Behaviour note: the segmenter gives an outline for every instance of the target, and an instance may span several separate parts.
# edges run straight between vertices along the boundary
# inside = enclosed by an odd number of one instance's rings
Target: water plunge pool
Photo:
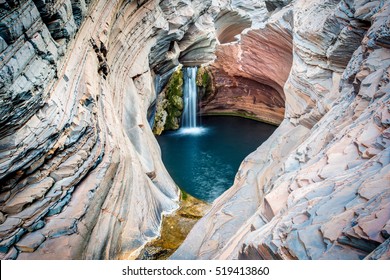
[[[157,137],[162,153],[163,162],[178,186],[186,192],[197,198],[211,203],[233,184],[235,175],[243,159],[269,138],[276,128],[275,126],[243,118],[227,116],[205,116],[200,119],[201,126],[194,128],[181,128],[180,130],[172,132],[166,132],[162,135]]]

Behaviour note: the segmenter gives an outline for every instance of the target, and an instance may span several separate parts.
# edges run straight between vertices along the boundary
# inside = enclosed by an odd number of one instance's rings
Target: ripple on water
[[[175,131],[175,135],[179,136],[181,135],[185,136],[187,135],[198,136],[205,135],[203,134],[207,133],[208,129],[204,127],[195,127],[193,128],[182,128],[176,132]]]

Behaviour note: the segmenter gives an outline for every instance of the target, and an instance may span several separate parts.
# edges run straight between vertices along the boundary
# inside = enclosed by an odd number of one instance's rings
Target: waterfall
[[[197,67],[183,67],[184,85],[183,92],[184,90],[184,111],[182,117],[182,127],[185,129],[191,129],[197,127],[197,88],[196,83]]]

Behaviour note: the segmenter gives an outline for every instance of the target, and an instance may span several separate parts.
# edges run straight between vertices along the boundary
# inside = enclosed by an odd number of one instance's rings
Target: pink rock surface
[[[268,22],[263,29],[248,29],[242,32],[239,41],[220,45],[216,48],[216,60],[209,67],[213,77],[215,93],[201,103],[201,113],[235,113],[276,124],[280,124],[284,117],[284,109],[285,97],[283,88],[289,74],[292,62],[292,39],[291,32],[292,14],[289,9],[273,16],[273,21]]]
[[[375,2],[366,7],[367,1],[296,1],[283,9],[292,9],[294,21],[293,34],[293,62],[284,90],[286,105],[285,118],[273,135],[261,146],[244,160],[237,175],[234,185],[215,201],[209,213],[198,222],[172,258],[179,259],[389,259],[389,166],[390,162],[389,129],[389,108],[390,88],[389,84],[390,46],[386,29],[389,24],[390,2]],[[257,68],[268,67],[260,64]],[[265,25],[257,33],[263,32]]]

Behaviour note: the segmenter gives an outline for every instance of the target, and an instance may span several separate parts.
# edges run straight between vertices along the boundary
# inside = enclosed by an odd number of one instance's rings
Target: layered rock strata
[[[271,138],[243,161],[233,186],[215,201],[209,213],[197,223],[183,244],[171,258],[176,259],[389,259],[390,217],[390,190],[389,186],[390,146],[389,122],[390,118],[390,43],[389,35],[390,3],[386,1],[309,1],[297,0],[283,10],[291,9],[293,17],[293,59],[291,71],[284,88],[286,107],[285,118]],[[259,65],[260,69],[269,66]]]
[[[178,190],[162,164],[159,148],[146,119],[146,112],[156,98],[154,87],[155,72],[162,77],[169,77],[169,73],[177,64],[180,56],[191,58],[199,29],[193,27],[210,6],[211,1],[78,1],[69,0],[44,1],[21,0],[0,2],[0,91],[0,259],[106,259],[131,258],[143,244],[159,234],[162,213],[170,212],[178,207]],[[192,35],[184,37],[190,29]]]
[[[251,115],[262,115],[264,120],[282,123],[273,136],[243,162],[233,187],[215,202],[211,210],[194,228],[173,258],[228,259],[389,259],[389,68],[390,64],[389,5],[387,1],[350,0],[306,1],[272,0],[193,1],[181,0],[120,1],[60,0],[54,1],[21,0],[0,2],[0,259],[118,259],[135,257],[145,243],[159,234],[162,213],[178,208],[178,190],[162,164],[159,150],[146,117],[156,101],[155,79],[164,87],[179,61],[187,65],[206,63],[218,56],[209,68],[218,89],[202,106],[212,111],[222,104],[229,104],[228,110]],[[226,13],[237,19],[237,24],[226,25]],[[215,35],[223,42],[214,52],[218,42]]]
[[[217,33],[220,44],[216,50],[216,60],[206,68],[213,78],[214,88],[213,92],[202,99],[201,110],[202,114],[233,114],[256,119],[275,124],[280,124],[284,116],[285,97],[283,88],[289,74],[292,62],[292,29],[293,21],[291,9],[285,9],[271,15],[268,21],[259,29],[259,19],[249,12],[245,13],[236,7],[239,12],[236,16],[238,23],[220,27],[219,21],[223,21],[226,13],[217,18],[216,25]],[[237,33],[247,20],[253,18],[253,28],[247,28],[242,33]],[[265,5],[259,11],[265,11],[262,20],[267,19]],[[235,41],[232,34],[237,35]],[[219,28],[223,30],[218,32]]]

